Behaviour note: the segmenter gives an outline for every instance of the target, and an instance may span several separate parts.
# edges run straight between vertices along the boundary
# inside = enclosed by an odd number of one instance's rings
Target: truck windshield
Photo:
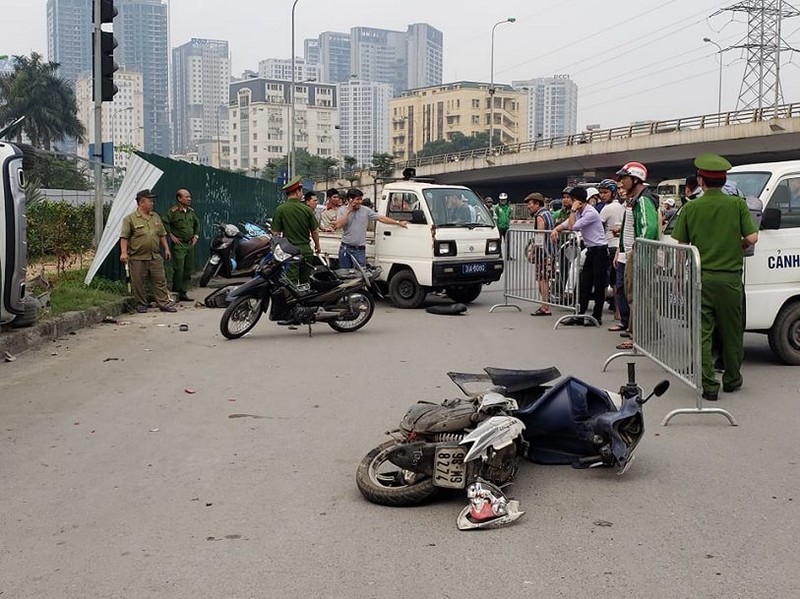
[[[771,175],[769,172],[737,172],[733,173],[728,173],[727,179],[734,182],[737,186],[740,192],[746,197],[752,197],[759,198],[761,195]]]
[[[475,193],[468,189],[458,188],[429,188],[422,191],[435,225],[440,227],[445,226],[455,227],[460,226],[483,226],[492,227],[494,224],[491,216]]]
[[[657,194],[660,196],[664,195],[669,196],[678,196],[678,190],[676,185],[667,184],[665,185],[659,185],[657,188]]]

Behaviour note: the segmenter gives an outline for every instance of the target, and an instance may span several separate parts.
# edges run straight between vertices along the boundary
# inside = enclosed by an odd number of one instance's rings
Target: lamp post
[[[287,181],[292,179],[295,175],[295,141],[294,137],[295,133],[295,86],[296,82],[295,63],[295,9],[299,0],[294,0],[291,11],[291,79],[289,121],[289,154],[287,162]]]
[[[517,20],[513,17],[510,17],[494,24],[491,31],[491,42],[490,65],[490,80],[489,93],[490,107],[489,118],[490,122],[489,133],[489,152],[491,152],[493,144],[494,122],[494,96],[495,92],[494,85],[494,51],[495,31],[498,26],[505,23],[513,23]]]
[[[722,54],[723,50],[721,46],[716,42],[707,37],[703,38],[704,43],[709,43],[717,47],[719,56],[719,65],[718,88],[718,123],[719,121],[721,112],[722,90],[722,75],[723,71]]]
[[[116,166],[116,146],[115,142],[116,138],[115,131],[115,118],[117,114],[124,112],[133,110],[133,106],[130,106],[113,111],[111,115],[111,133],[112,153],[112,157]]]

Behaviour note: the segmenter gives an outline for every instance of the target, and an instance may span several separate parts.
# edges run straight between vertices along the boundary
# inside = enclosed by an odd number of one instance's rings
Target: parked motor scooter
[[[360,491],[370,502],[392,506],[416,505],[430,499],[442,489],[466,489],[470,504],[459,516],[458,523],[460,529],[497,527],[514,521],[522,515],[517,503],[508,500],[500,489],[514,480],[518,454],[540,464],[569,464],[576,468],[602,466],[615,468],[620,475],[628,469],[644,432],[642,405],[654,395],[660,396],[669,388],[669,381],[661,381],[646,398],[636,383],[633,363],[628,365],[628,381],[617,394],[595,387],[572,376],[563,377],[555,367],[538,370],[517,370],[485,368],[485,374],[447,373],[468,397],[446,400],[440,404],[419,402],[411,407],[397,429],[389,432],[392,439],[370,451],[358,466],[355,480]],[[480,393],[470,393],[469,386],[477,383],[485,387]]]
[[[234,224],[216,223],[217,231],[210,245],[210,255],[204,267],[199,283],[200,287],[205,287],[216,276],[227,278],[242,278],[252,276],[257,264],[269,252],[271,236],[267,230],[253,223],[242,223],[244,231]]]

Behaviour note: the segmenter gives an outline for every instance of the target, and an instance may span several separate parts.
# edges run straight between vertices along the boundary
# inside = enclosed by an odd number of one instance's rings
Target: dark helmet
[[[606,189],[611,190],[612,194],[616,194],[618,190],[618,186],[617,182],[612,179],[606,178],[596,185],[598,189]]]
[[[567,186],[561,191],[562,195],[571,193],[572,187],[573,186]]]

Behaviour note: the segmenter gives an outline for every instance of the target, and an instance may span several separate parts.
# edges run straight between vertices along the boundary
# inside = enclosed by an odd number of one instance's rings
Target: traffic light
[[[101,96],[101,101],[112,101],[114,96],[119,89],[114,83],[114,74],[119,68],[114,59],[113,53],[118,44],[112,33],[107,31],[99,31],[100,39],[99,47],[101,70],[100,76]],[[103,24],[112,23],[114,18],[118,13],[113,0],[94,0],[96,7],[99,3],[100,17],[100,28]],[[96,42],[94,47],[97,52],[98,45]],[[96,14],[93,10],[93,22]],[[98,77],[95,69],[94,76]]]

